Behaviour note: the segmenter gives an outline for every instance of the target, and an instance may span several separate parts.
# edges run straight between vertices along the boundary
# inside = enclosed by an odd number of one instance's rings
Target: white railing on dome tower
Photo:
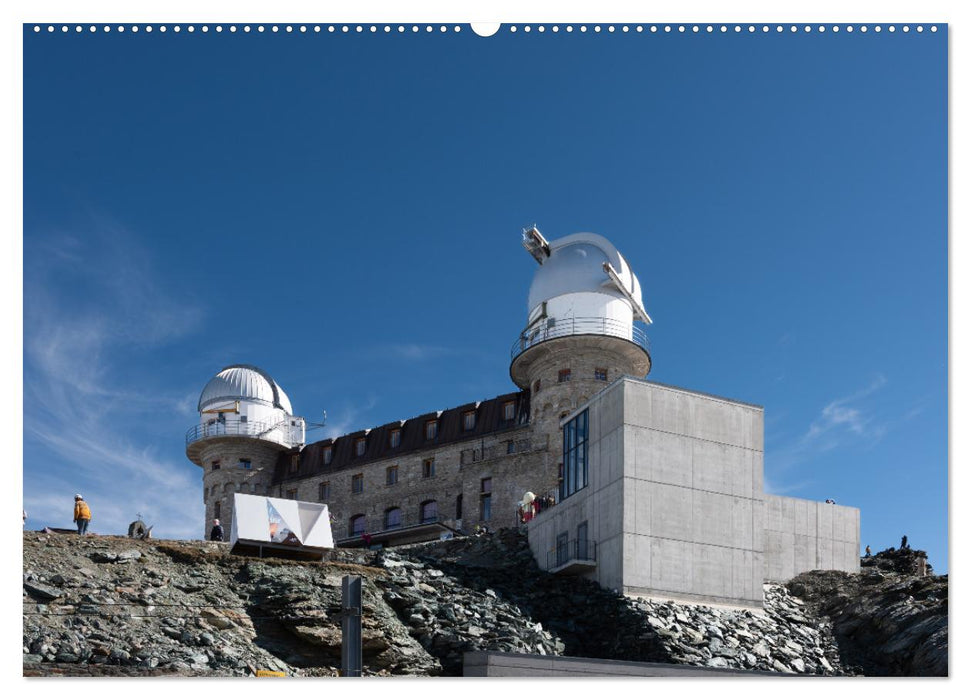
[[[551,339],[576,335],[599,335],[622,338],[639,346],[649,353],[650,349],[646,332],[633,324],[604,317],[572,317],[566,318],[549,319],[536,324],[519,335],[511,349],[511,360],[529,348]]]
[[[226,436],[240,436],[264,439],[283,444],[288,444],[285,439],[274,439],[267,436],[276,429],[283,432],[281,423],[276,422],[268,423],[257,421],[221,421],[217,420],[210,423],[196,425],[188,429],[186,433],[186,446],[201,440]]]

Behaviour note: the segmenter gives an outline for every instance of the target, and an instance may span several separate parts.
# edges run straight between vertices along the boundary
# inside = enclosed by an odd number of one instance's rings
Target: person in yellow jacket
[[[89,507],[80,494],[75,494],[74,522],[77,524],[78,534],[83,536],[86,532],[91,518],[91,512]]]

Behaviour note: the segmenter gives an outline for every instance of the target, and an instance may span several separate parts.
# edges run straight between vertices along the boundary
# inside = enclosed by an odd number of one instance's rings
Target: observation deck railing
[[[285,427],[285,423],[268,423],[256,421],[251,422],[237,421],[216,421],[210,423],[195,425],[187,430],[185,438],[187,447],[191,444],[200,440],[226,436],[243,436],[268,439],[267,435],[271,433],[276,429]],[[281,442],[281,440],[270,440],[274,442]]]
[[[514,359],[529,348],[551,339],[576,335],[599,335],[622,338],[636,344],[650,354],[649,342],[645,330],[632,324],[605,317],[572,317],[559,319],[542,321],[520,334],[511,349],[510,360]]]

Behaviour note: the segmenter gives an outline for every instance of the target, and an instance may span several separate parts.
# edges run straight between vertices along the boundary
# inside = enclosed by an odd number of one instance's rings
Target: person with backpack
[[[82,535],[86,534],[89,523],[91,519],[91,512],[89,507],[80,494],[75,494],[74,522],[77,524],[78,534]]]
[[[213,519],[213,526],[210,533],[210,540],[213,541],[220,542],[224,541],[224,530],[220,523],[220,519]]]

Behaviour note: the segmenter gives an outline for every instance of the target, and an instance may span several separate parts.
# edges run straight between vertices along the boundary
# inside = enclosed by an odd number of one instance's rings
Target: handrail
[[[597,559],[597,542],[592,540],[575,540],[570,540],[566,543],[550,549],[547,556],[547,569],[552,569],[563,565],[571,561],[578,561],[595,562]]]
[[[374,517],[365,518],[363,529],[352,531],[346,530],[347,535],[335,538],[340,541],[359,538],[367,533],[374,537],[384,536],[399,530],[425,525],[444,523],[446,519],[443,515],[439,514],[423,518],[419,515],[402,516],[398,524],[389,526],[385,521],[383,515],[376,523]],[[378,525],[374,530],[368,527]],[[334,527],[339,527],[335,522]]]
[[[190,427],[186,432],[186,446],[203,439],[226,436],[244,436],[260,438],[280,426],[276,423],[270,424],[258,421],[246,422],[237,420],[233,421],[216,421],[210,423],[200,424]]]
[[[512,346],[510,356],[512,360],[529,348],[548,340],[575,335],[602,335],[621,338],[629,341],[649,352],[649,343],[646,332],[632,322],[628,323],[605,317],[569,317],[571,318],[550,319],[539,323],[521,333]]]

